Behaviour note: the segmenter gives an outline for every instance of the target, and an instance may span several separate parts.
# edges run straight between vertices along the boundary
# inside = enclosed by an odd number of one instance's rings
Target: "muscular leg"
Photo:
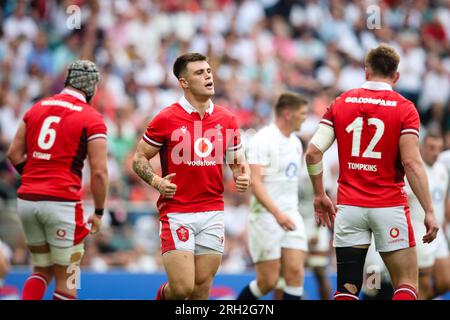
[[[407,298],[416,299],[418,284],[418,274],[417,255],[415,246],[390,252],[379,252],[390,274],[392,283],[395,290],[394,299],[400,299],[396,295],[399,289],[410,296],[402,296],[402,298],[407,299]]]
[[[256,280],[254,280],[242,290],[237,299],[240,300],[254,300],[259,298],[265,295],[276,287],[280,273],[280,269],[281,265],[280,259],[276,259],[274,260],[270,260],[258,262],[255,265],[256,276]]]
[[[192,293],[189,297],[189,300],[206,300],[208,299],[212,283],[215,275],[220,265],[222,256],[219,254],[204,254],[200,255],[195,255],[195,284],[194,289]]]
[[[432,297],[433,298],[450,291],[450,256],[445,258],[439,258],[435,260],[434,270],[433,271],[435,287],[435,291]]]
[[[195,263],[194,254],[189,251],[173,250],[163,254],[163,262],[168,278],[168,283],[164,288],[164,298],[171,300],[184,300],[191,296],[194,289],[195,279]]]
[[[286,283],[284,290],[284,299],[294,298],[299,300],[303,294],[304,268],[306,253],[300,250],[287,248],[282,248],[282,254],[281,261],[284,279]]]
[[[255,269],[257,277],[256,282],[257,280],[257,285],[262,294],[265,295],[269,292],[274,289],[277,283],[280,274],[280,270],[281,264],[279,259],[274,260],[264,261],[255,264]]]

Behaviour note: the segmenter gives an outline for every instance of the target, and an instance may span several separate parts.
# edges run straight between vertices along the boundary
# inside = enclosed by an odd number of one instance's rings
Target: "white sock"
[[[303,287],[301,286],[295,287],[297,286],[285,286],[283,291],[288,294],[301,297],[303,294]]]
[[[262,297],[264,295],[260,290],[257,284],[257,280],[254,280],[250,282],[249,287],[250,290],[255,297],[258,298]]]

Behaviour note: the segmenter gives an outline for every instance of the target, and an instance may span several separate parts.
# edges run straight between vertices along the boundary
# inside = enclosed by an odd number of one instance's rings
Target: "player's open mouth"
[[[213,86],[213,82],[210,82],[206,84],[205,87],[210,88],[214,87]]]

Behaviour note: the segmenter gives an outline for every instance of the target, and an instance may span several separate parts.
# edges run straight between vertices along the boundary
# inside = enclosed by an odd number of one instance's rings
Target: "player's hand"
[[[424,242],[422,243],[431,243],[436,237],[439,229],[434,213],[430,212],[432,213],[426,213],[424,222],[426,229],[426,233],[423,237],[422,241]]]
[[[331,200],[326,194],[322,196],[314,196],[314,203],[315,215],[316,223],[324,226],[331,227],[334,221],[336,213],[334,206]]]
[[[240,171],[238,175],[236,177],[235,175],[235,180],[237,191],[243,193],[247,191],[250,185],[250,177],[249,173],[246,172],[246,166],[242,164],[241,166],[240,164]]]
[[[98,214],[97,216],[94,212],[88,219],[88,224],[92,225],[91,226],[90,230],[90,234],[95,234],[99,232],[101,227],[101,222],[102,224],[101,218]]]
[[[279,213],[275,215],[274,215],[277,222],[283,229],[287,231],[291,231],[295,230],[296,227],[294,221],[287,215],[283,213]]]
[[[176,192],[178,186],[171,182],[172,178],[176,176],[176,172],[168,175],[161,179],[157,186],[157,190],[161,193],[160,194],[166,198],[172,198]]]

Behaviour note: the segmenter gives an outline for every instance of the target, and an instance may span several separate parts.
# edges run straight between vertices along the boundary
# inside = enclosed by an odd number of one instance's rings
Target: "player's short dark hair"
[[[365,66],[371,70],[373,76],[374,75],[386,77],[392,77],[396,74],[400,60],[400,56],[393,48],[386,44],[382,43],[376,48],[370,50],[367,54],[365,58]]]
[[[298,94],[290,92],[285,92],[280,95],[274,107],[276,116],[280,116],[281,115],[283,110],[287,109],[292,110],[297,110],[301,107],[308,104],[308,102],[305,98]]]
[[[176,78],[179,79],[181,74],[186,71],[188,63],[198,61],[206,61],[208,60],[206,56],[202,54],[198,53],[187,53],[178,57],[175,62],[173,68],[173,72]]]

